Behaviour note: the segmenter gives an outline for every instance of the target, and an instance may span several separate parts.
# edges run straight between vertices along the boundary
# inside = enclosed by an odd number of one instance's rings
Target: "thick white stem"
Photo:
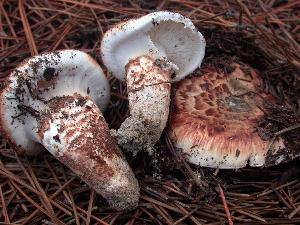
[[[67,96],[53,99],[47,104],[49,108],[42,113],[38,121],[39,125],[38,137],[44,147],[79,176],[83,180],[97,192],[106,198],[111,207],[117,210],[126,210],[135,208],[137,206],[139,197],[139,188],[137,180],[118,147],[110,135],[107,125],[98,107],[89,99],[76,94],[73,96]]]
[[[147,56],[142,56],[130,61],[127,65],[126,72],[127,70],[127,84],[129,104],[130,116],[123,122],[116,135],[119,144],[126,149],[135,153],[142,150],[145,150],[151,153],[155,144],[159,139],[167,123],[169,113],[170,97],[170,89],[171,85],[170,82],[172,71],[166,64],[161,61],[156,60],[156,61]]]

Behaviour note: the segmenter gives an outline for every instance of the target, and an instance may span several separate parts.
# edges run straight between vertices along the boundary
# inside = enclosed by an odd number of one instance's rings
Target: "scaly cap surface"
[[[169,131],[175,146],[184,153],[189,162],[201,166],[217,168],[240,168],[246,166],[248,162],[252,166],[263,166],[266,161],[267,154],[275,154],[285,147],[281,139],[275,142],[270,151],[268,152],[271,142],[263,140],[261,138],[255,130],[260,120],[264,115],[264,108],[263,101],[274,101],[273,97],[269,95],[262,90],[262,81],[256,72],[252,69],[244,65],[232,64],[234,70],[227,75],[223,72],[218,71],[215,67],[209,67],[204,70],[204,75],[184,80],[177,86],[175,97],[175,109],[171,116],[170,126]],[[277,164],[281,162],[281,158],[278,158]]]

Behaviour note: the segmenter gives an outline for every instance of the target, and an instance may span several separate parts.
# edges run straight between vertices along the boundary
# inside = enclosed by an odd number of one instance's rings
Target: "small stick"
[[[13,185],[25,199],[26,199],[34,206],[50,218],[53,219],[51,214],[49,214],[49,212],[41,207],[38,203],[37,203],[24,192],[22,190],[14,181],[11,181]],[[64,224],[64,223],[59,220],[58,221],[55,217],[54,220],[56,223],[61,225]]]
[[[251,213],[246,212],[242,210],[236,209],[235,211],[241,214],[246,215],[255,219],[261,221],[265,223],[268,222],[266,220],[260,217],[258,217],[258,216]]]
[[[94,200],[94,194],[95,194],[94,190],[91,189],[90,195],[90,199],[88,207],[86,221],[86,225],[89,225],[90,224],[91,214],[93,204]]]
[[[62,186],[59,180],[54,171],[51,167],[47,160],[44,160],[44,161],[48,168],[50,172],[54,178],[58,186],[61,188]],[[64,189],[63,192],[64,195],[67,200],[67,201],[71,202],[71,201],[66,191]]]
[[[202,225],[202,223],[201,223],[194,217],[191,215],[194,213],[201,207],[199,206],[189,212],[183,207],[179,204],[176,204],[179,209],[184,213],[185,213],[185,216],[184,216],[180,219],[176,221],[173,225],[180,224],[180,222],[186,219],[186,218],[190,218],[194,223],[198,225]]]
[[[152,203],[150,203],[152,206],[157,212],[165,221],[166,223],[170,225],[174,224],[173,221],[170,220],[164,213],[159,206]]]
[[[296,124],[291,126],[287,128],[285,128],[275,133],[274,135],[277,136],[281,134],[285,133],[292,130],[300,128],[300,123],[298,123]]]
[[[27,18],[24,6],[24,0],[20,0],[19,3],[19,10],[21,18],[21,20],[23,24],[24,30],[28,45],[29,45],[30,51],[32,56],[37,55],[38,53],[38,52],[33,36],[28,19]]]
[[[72,207],[75,219],[76,225],[80,225],[79,219],[78,217],[78,213],[76,208],[76,204],[72,193],[69,186],[67,186],[66,188],[67,190],[67,194],[68,192],[71,201],[69,203]],[[63,176],[65,180],[65,182],[67,182],[67,178],[64,170],[62,167]]]
[[[72,177],[68,182],[64,183],[64,185],[59,188],[55,193],[50,196],[50,199],[54,199],[57,196],[64,190],[66,186],[70,184],[76,177]],[[22,223],[22,225],[24,225],[32,220],[32,218],[36,216],[39,212],[39,211],[37,208],[33,213],[28,216],[27,215],[26,221],[25,219]],[[67,215],[72,216],[72,213],[66,210],[61,210]],[[60,209],[62,209],[61,207]]]
[[[218,185],[220,194],[223,204],[227,217],[229,225],[233,225],[233,223],[229,209],[225,198],[224,193],[219,183]]]
[[[11,223],[10,222],[8,214],[6,205],[4,197],[2,190],[2,185],[0,185],[0,192],[1,202],[3,210],[3,216],[5,221],[3,222],[7,223]]]
[[[300,205],[292,211],[288,216],[289,219],[292,219],[296,214],[300,212]]]
[[[293,181],[287,183],[276,187],[275,186],[274,190],[279,190],[285,187],[287,187],[291,185],[293,185],[298,182],[297,180],[293,180]],[[273,192],[273,190],[267,190],[269,191],[265,191],[261,193],[256,195],[257,198],[262,197],[269,194]]]
[[[132,218],[128,223],[128,225],[134,225],[135,220],[140,217],[138,216],[141,214],[139,209],[137,209],[133,215]]]

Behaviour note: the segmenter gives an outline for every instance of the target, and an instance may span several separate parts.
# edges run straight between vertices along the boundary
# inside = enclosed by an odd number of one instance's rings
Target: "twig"
[[[94,194],[95,194],[94,190],[91,190],[90,193],[90,199],[87,212],[86,225],[89,225],[90,223],[91,213],[93,205],[94,198]]]
[[[226,214],[229,225],[233,225],[233,223],[231,215],[226,201],[223,190],[222,189],[220,184],[218,184],[220,196],[222,200],[225,212],[226,212]]]
[[[33,56],[38,54],[38,51],[34,41],[33,35],[31,30],[30,27],[28,20],[26,16],[26,13],[24,7],[24,0],[19,0],[19,10],[21,17],[25,33],[28,45],[29,45],[30,51],[32,56]]]
[[[3,211],[4,221],[6,223],[10,223],[9,217],[8,215],[7,208],[4,197],[2,190],[2,185],[0,185],[0,194],[2,207]],[[1,214],[0,216],[1,218]]]

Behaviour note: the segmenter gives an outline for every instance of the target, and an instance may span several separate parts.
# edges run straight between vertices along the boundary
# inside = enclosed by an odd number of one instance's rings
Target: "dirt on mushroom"
[[[192,224],[196,223],[209,224],[227,224],[228,220],[221,200],[216,187],[221,184],[234,224],[300,224],[299,212],[295,206],[299,205],[299,159],[279,166],[264,169],[248,168],[237,171],[232,171],[198,168],[197,175],[203,182],[199,185],[195,183],[195,175],[190,172],[197,169],[187,163],[175,153],[165,134],[156,146],[158,150],[156,155],[139,154],[134,157],[128,153],[127,157],[141,184],[142,194],[139,209],[121,214],[110,211],[100,196],[95,194],[58,161],[50,155],[27,160],[16,155],[5,139],[0,137],[1,160],[0,167],[1,190],[7,207],[3,208],[0,220],[13,223],[20,221],[35,224],[50,224],[53,217],[50,213],[52,207],[63,222],[68,224],[83,223],[146,224],[169,224],[173,223]],[[22,1],[5,0],[0,7],[3,23],[3,29],[0,33],[0,87],[4,78],[20,61],[29,56],[34,44],[39,52],[72,47],[83,50],[91,54],[101,63],[98,50],[101,35],[113,25],[128,18],[138,17],[154,10],[172,10],[188,16],[196,24],[207,40],[206,62],[219,61],[215,56],[234,56],[262,72],[267,89],[280,99],[283,106],[288,111],[281,114],[287,119],[291,113],[299,111],[299,100],[300,90],[299,77],[289,60],[300,61],[295,54],[297,48],[291,40],[299,41],[298,1],[255,1],[221,1],[217,0],[205,1],[192,0],[176,1],[150,1],[142,0],[120,1],[102,1],[101,5],[96,1],[76,1],[72,0],[52,1],[26,1],[25,10],[29,23],[21,24],[25,19],[20,17]],[[111,128],[118,128],[128,114],[126,86],[107,73],[112,89],[112,100],[105,116]],[[40,183],[41,189],[34,186],[22,186],[29,183],[28,174]],[[51,204],[43,206],[40,191],[44,191]],[[275,132],[287,127],[280,123],[281,128],[261,132],[272,137]],[[297,128],[283,134],[290,140],[296,140],[291,134],[297,135]],[[32,38],[26,39],[25,33],[30,35],[30,29],[33,34]],[[220,67],[227,66],[219,60]],[[290,120],[289,124],[294,125],[298,123]],[[272,115],[270,122],[275,123]],[[6,13],[10,21],[6,22]],[[292,39],[284,34],[291,34]],[[247,10],[252,14],[248,17]],[[56,195],[51,199],[52,194]]]

